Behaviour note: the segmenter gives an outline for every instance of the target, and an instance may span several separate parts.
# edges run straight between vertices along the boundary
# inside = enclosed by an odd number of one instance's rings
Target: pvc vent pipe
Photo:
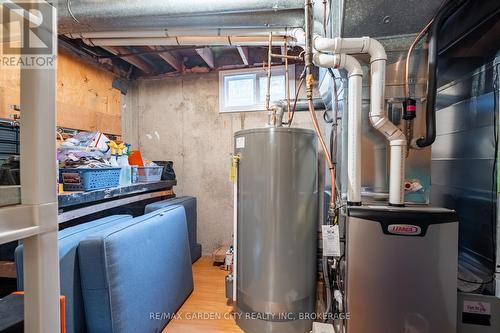
[[[330,39],[316,36],[314,42],[315,49],[320,52],[345,53],[367,53],[371,55],[370,64],[371,77],[370,106],[370,121],[373,127],[383,134],[390,143],[391,148],[390,175],[389,204],[396,206],[404,206],[405,153],[407,142],[406,138],[402,131],[387,118],[385,106],[385,80],[387,56],[383,47],[377,40],[368,37],[356,38],[338,38]]]
[[[347,193],[347,200],[350,205],[360,205],[361,203],[361,125],[362,97],[362,82],[363,72],[360,64],[354,57],[344,54],[336,54],[332,55],[319,53],[315,53],[313,57],[313,61],[316,66],[328,68],[344,68],[348,73],[348,145],[347,150],[348,154],[347,165],[348,188]]]

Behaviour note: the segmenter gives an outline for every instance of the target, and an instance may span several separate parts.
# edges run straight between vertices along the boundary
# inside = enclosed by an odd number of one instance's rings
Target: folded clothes
[[[75,158],[69,158],[61,162],[60,163],[60,168],[107,168],[111,167],[110,163],[105,160],[101,158],[83,157],[81,157],[77,159]]]

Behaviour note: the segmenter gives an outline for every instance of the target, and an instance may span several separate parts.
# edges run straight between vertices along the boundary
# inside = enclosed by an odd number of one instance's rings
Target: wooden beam
[[[183,66],[182,61],[176,58],[171,52],[165,51],[166,52],[162,52],[158,53],[159,58],[160,57],[178,72],[181,73],[183,72]],[[150,47],[153,50],[160,51],[162,50],[156,47]]]
[[[246,66],[250,65],[249,64],[248,58],[249,60],[248,53],[248,47],[237,46],[237,49],[244,65]]]
[[[128,55],[130,56],[121,57],[123,60],[136,67],[142,71],[148,74],[154,73],[153,72],[153,68],[146,62],[139,57],[134,55]],[[105,46],[107,47],[102,47],[102,48],[111,53],[115,55],[119,56],[122,54],[130,54],[130,52],[127,48],[123,47],[113,47]]]
[[[214,64],[214,57],[213,53],[211,49],[207,47],[203,48],[197,48],[196,51],[200,57],[204,60],[207,65],[212,69],[215,67]]]

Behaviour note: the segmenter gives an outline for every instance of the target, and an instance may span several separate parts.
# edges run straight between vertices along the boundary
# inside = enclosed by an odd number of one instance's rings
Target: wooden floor
[[[212,265],[211,257],[202,257],[193,265],[194,281],[194,291],[176,315],[176,317],[168,324],[163,333],[188,333],[192,332],[213,333],[244,333],[236,325],[231,315],[232,310],[232,306],[227,305],[225,295],[225,277],[228,273],[218,267]]]

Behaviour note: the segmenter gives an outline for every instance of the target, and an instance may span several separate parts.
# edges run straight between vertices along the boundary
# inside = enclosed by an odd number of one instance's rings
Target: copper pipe
[[[413,50],[418,43],[425,34],[428,31],[434,20],[435,19],[432,19],[417,36],[411,45],[408,51],[406,60],[405,69],[405,93],[407,98],[410,98],[409,77],[409,70],[411,54],[412,54]]]
[[[277,54],[271,54],[272,57],[275,58],[283,59],[288,60],[288,59],[290,60],[303,61],[303,58],[300,56],[283,55]],[[287,42],[286,39],[284,43],[285,43],[284,47],[286,47]]]
[[[270,101],[271,95],[270,97],[271,81],[271,72],[272,52],[272,32],[270,32],[269,35],[268,57],[267,76],[267,81],[266,102],[266,110],[269,111],[270,109]]]
[[[317,134],[319,140],[328,165],[331,178],[331,182],[332,194],[330,197],[330,208],[334,207],[335,203],[335,199],[336,195],[335,196],[336,188],[335,167],[331,158],[329,151],[321,133],[321,132],[315,112],[313,102],[312,100],[308,100],[309,110],[312,119],[313,125]]]
[[[406,60],[405,73],[405,90],[406,98],[410,98],[409,77],[409,67],[411,55],[414,49],[418,43],[422,38],[428,31],[432,25],[435,19],[436,15],[435,15],[422,30],[417,36],[411,45],[408,51]],[[446,2],[446,0],[443,0],[440,5],[437,11],[438,12],[439,12]]]
[[[298,100],[298,97],[301,90],[302,85],[303,87],[304,81],[305,80],[302,76],[302,78],[297,89],[294,104],[292,110],[291,116],[288,122],[288,127],[291,127],[294,117]]]
[[[291,114],[290,90],[289,66],[288,61],[288,56],[287,58],[288,52],[288,44],[286,39],[285,42],[284,46],[285,50],[285,55],[284,53],[285,59],[285,79],[286,89],[287,109],[287,113],[288,121],[290,120]]]

